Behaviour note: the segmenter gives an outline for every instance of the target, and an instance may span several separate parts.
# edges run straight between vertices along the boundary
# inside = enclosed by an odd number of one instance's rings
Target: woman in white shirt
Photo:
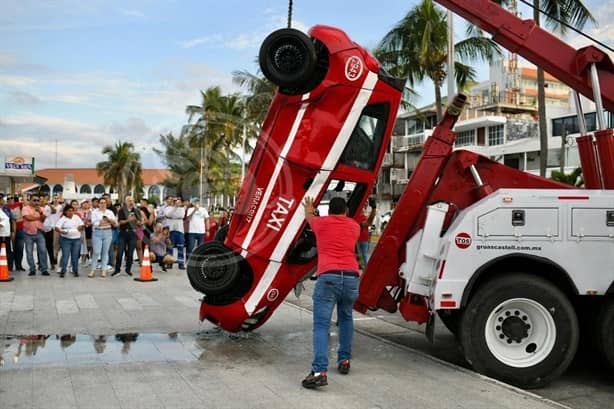
[[[81,233],[84,229],[84,224],[80,217],[74,214],[74,210],[69,204],[62,209],[62,215],[55,226],[55,230],[60,234],[61,260],[61,266],[60,277],[63,278],[66,272],[69,256],[71,259],[73,276],[78,277],[78,267],[81,244]]]
[[[95,268],[97,260],[101,259],[101,277],[106,277],[105,269],[108,263],[109,250],[112,240],[112,228],[117,225],[116,217],[112,211],[107,208],[107,203],[105,199],[100,199],[98,208],[94,209],[91,214],[92,230],[92,244],[93,248],[92,265],[92,269],[88,275],[91,278],[95,276]]]

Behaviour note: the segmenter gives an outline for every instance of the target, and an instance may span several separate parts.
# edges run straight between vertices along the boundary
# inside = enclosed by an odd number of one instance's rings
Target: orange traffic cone
[[[157,278],[152,277],[152,271],[149,250],[147,244],[145,247],[143,254],[143,259],[142,263],[140,276],[138,278],[134,278],[135,281],[146,282],[157,281]]]
[[[6,248],[5,243],[2,243],[0,251],[0,282],[6,282],[11,281],[15,278],[11,277],[10,276],[10,272],[9,274],[6,252]]]

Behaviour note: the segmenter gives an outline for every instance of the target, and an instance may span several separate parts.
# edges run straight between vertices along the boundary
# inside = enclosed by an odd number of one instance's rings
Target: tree
[[[119,199],[123,201],[128,192],[142,190],[144,185],[142,177],[142,167],[139,153],[134,151],[134,145],[129,142],[123,142],[119,141],[113,146],[108,145],[103,148],[102,153],[108,155],[108,159],[97,163],[96,167],[99,175],[103,175],[104,182],[105,184],[117,187]]]
[[[200,182],[199,191],[201,196],[206,195],[209,189],[206,175],[208,175],[212,148],[216,143],[215,127],[213,125],[216,121],[217,112],[219,112],[220,101],[222,96],[221,87],[209,87],[205,92],[201,91],[201,105],[190,105],[186,107],[186,112],[189,116],[188,123],[183,129],[183,133],[188,139],[190,145],[197,148],[200,152],[199,167],[198,175],[202,175]]]
[[[165,186],[171,188],[182,197],[191,197],[197,195],[198,191],[194,188],[198,185],[199,180],[200,160],[199,151],[191,148],[185,135],[181,135],[177,138],[171,133],[160,136],[160,142],[164,149],[153,149],[162,159],[166,164],[172,175],[163,182]]]
[[[208,194],[210,175],[221,174],[221,180],[216,184],[222,187],[220,193],[224,195],[227,205],[230,198],[236,191],[232,182],[232,168],[231,163],[238,161],[239,157],[235,151],[242,141],[242,126],[245,122],[245,111],[244,98],[237,94],[222,95],[220,87],[212,87],[201,93],[202,98],[201,105],[194,105],[186,107],[186,111],[189,115],[188,124],[184,129],[184,133],[191,146],[200,150],[200,168],[198,173],[203,175],[202,180],[203,184],[202,189],[203,194]],[[216,168],[222,169],[220,173],[216,172]]]
[[[423,0],[410,10],[407,14],[391,31],[386,34],[377,47],[375,53],[377,58],[392,75],[401,78],[407,78],[411,87],[428,78],[434,83],[435,99],[438,121],[443,117],[442,107],[441,88],[446,77],[447,45],[447,18],[445,13],[434,5],[433,0]],[[501,55],[500,48],[489,38],[478,35],[474,27],[468,30],[469,37],[455,44],[455,53],[458,58],[469,62],[484,59],[490,61],[496,56]],[[475,79],[475,69],[458,61],[455,64],[455,79],[460,89],[467,81]]]
[[[584,182],[582,174],[582,168],[578,167],[570,174],[566,174],[561,171],[553,170],[551,175],[551,179],[557,181],[565,183],[576,187],[580,187],[584,185]]]
[[[578,29],[582,29],[588,21],[595,23],[595,19],[584,4],[582,0],[533,0],[534,15],[534,19],[537,25],[540,25],[540,8],[544,10],[546,26],[561,34],[565,34],[567,27],[563,23],[573,26]],[[548,142],[546,112],[545,79],[544,71],[541,67],[537,67],[537,81],[538,93],[537,97],[540,144],[540,175],[545,177],[548,160]]]
[[[246,119],[254,126],[250,128],[255,129],[261,126],[274,96],[277,87],[270,81],[264,77],[259,76],[246,71],[233,71],[233,82],[242,87],[246,88],[248,92],[245,96]]]

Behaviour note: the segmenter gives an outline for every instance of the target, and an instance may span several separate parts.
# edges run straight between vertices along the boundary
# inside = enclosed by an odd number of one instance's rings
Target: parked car
[[[314,198],[317,206],[328,195],[341,194],[346,196],[351,217],[356,217],[373,188],[379,166],[389,142],[404,83],[387,75],[373,56],[354,42],[341,30],[326,26],[315,26],[306,34],[294,29],[281,29],[270,34],[263,42],[259,57],[262,73],[278,87],[265,120],[243,182],[225,240],[207,243],[195,250],[188,262],[188,276],[193,287],[204,294],[200,311],[200,320],[205,319],[229,331],[251,330],[263,324],[299,281],[313,274],[317,259],[314,236],[306,224],[302,204],[307,196]]]

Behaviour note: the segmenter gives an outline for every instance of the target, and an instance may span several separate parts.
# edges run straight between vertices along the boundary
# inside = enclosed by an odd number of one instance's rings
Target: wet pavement
[[[0,284],[0,335],[0,351],[3,361],[0,371],[0,408],[268,408],[350,407],[355,408],[534,408],[561,407],[538,397],[484,378],[470,371],[441,362],[380,336],[406,330],[376,317],[357,315],[354,357],[351,374],[347,377],[330,370],[328,386],[316,391],[302,389],[299,382],[308,372],[311,359],[311,301],[306,293],[297,300],[292,293],[288,298],[298,305],[283,304],[263,327],[246,336],[234,336],[197,321],[199,294],[191,289],[183,272],[173,270],[166,274],[155,272],[160,280],[154,283],[138,283],[126,276],[102,279],[17,276],[14,282]],[[333,328],[330,357],[334,359],[336,335]]]

